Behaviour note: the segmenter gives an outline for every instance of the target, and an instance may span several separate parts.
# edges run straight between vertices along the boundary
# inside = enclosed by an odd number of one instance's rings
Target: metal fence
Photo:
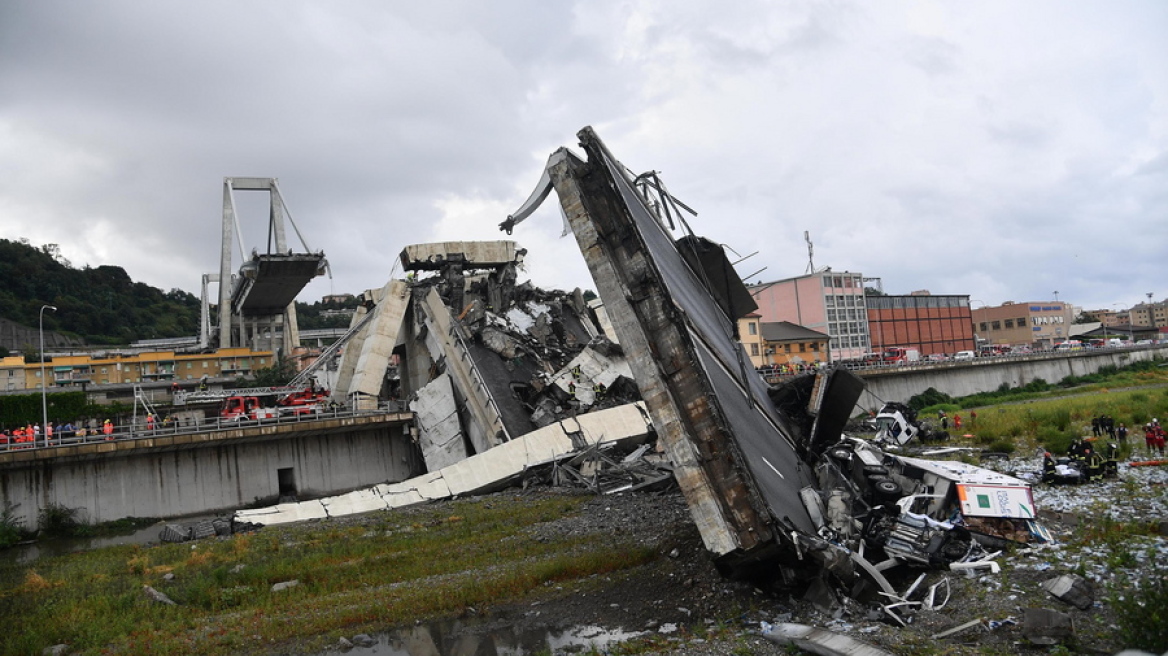
[[[0,435],[0,452],[20,450],[38,450],[50,448],[107,442],[145,439],[176,435],[210,433],[260,426],[278,426],[299,424],[337,418],[379,415],[404,411],[404,404],[390,401],[374,410],[351,410],[344,406],[312,412],[261,419],[224,419],[218,417],[198,420],[159,422],[152,428],[128,425],[116,426],[110,434],[104,434],[100,425],[95,429],[85,428],[82,435],[79,430],[67,434],[58,430],[50,438],[39,434],[34,441],[18,442],[12,435]]]

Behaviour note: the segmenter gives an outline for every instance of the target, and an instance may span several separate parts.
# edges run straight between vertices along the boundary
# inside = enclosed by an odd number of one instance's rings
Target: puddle
[[[602,653],[611,645],[642,635],[644,632],[611,630],[595,626],[579,626],[563,629],[538,628],[520,632],[513,627],[488,625],[484,621],[468,620],[450,620],[435,623],[421,624],[410,628],[370,634],[373,644],[344,649],[338,647],[316,653],[314,656],[346,656],[374,654],[381,656],[520,656],[538,654],[576,654],[591,650]]]
[[[49,557],[113,546],[132,544],[144,545],[148,543],[160,544],[159,534],[167,523],[172,523],[187,526],[205,519],[214,519],[216,515],[201,515],[165,520],[121,534],[96,537],[43,539],[32,543],[17,545],[3,552],[5,560],[16,565],[28,565],[43,557]]]

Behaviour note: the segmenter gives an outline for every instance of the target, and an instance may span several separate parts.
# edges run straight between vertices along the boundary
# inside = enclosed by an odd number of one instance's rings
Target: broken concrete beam
[[[422,502],[501,489],[521,476],[528,467],[549,462],[595,444],[629,444],[648,439],[653,432],[642,404],[628,404],[582,415],[575,420],[563,421],[527,434],[517,439],[438,471],[397,483],[381,484],[369,489],[321,499],[235,512],[235,521],[271,525],[402,507]]]
[[[1093,583],[1076,575],[1067,574],[1044,581],[1041,586],[1049,593],[1056,598],[1081,610],[1085,610],[1091,607],[1094,602],[1095,592]]]
[[[430,270],[438,270],[456,261],[465,270],[475,269],[496,268],[512,264],[521,264],[526,251],[519,249],[515,241],[500,240],[496,241],[467,241],[441,242],[411,245],[404,248],[400,255],[403,269],[407,271]]]
[[[320,500],[311,500],[307,501],[281,504],[264,508],[237,511],[234,520],[265,525],[280,524],[313,519],[322,519],[328,516],[327,510]]]
[[[1022,632],[1025,638],[1030,642],[1037,645],[1055,645],[1070,639],[1074,634],[1073,620],[1068,614],[1050,609],[1034,608],[1027,608],[1024,612]]]
[[[792,645],[804,651],[821,656],[892,656],[892,654],[869,644],[857,640],[845,635],[824,629],[796,623],[780,623],[772,624],[761,622],[761,636],[772,642],[782,645]]]

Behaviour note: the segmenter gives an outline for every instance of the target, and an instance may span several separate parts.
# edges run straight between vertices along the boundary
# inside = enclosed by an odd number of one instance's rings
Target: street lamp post
[[[47,380],[45,372],[45,357],[43,327],[43,317],[45,308],[54,311],[58,310],[55,306],[47,305],[42,305],[39,312],[40,363],[42,396],[42,419],[41,432],[44,437],[46,446],[48,446],[47,398]]]

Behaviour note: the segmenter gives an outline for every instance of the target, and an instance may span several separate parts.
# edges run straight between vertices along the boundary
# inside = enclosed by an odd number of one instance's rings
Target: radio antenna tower
[[[804,237],[807,245],[808,255],[808,259],[809,261],[806,273],[811,274],[815,272],[813,261],[813,242],[810,240],[809,231],[805,230],[804,233]]]

